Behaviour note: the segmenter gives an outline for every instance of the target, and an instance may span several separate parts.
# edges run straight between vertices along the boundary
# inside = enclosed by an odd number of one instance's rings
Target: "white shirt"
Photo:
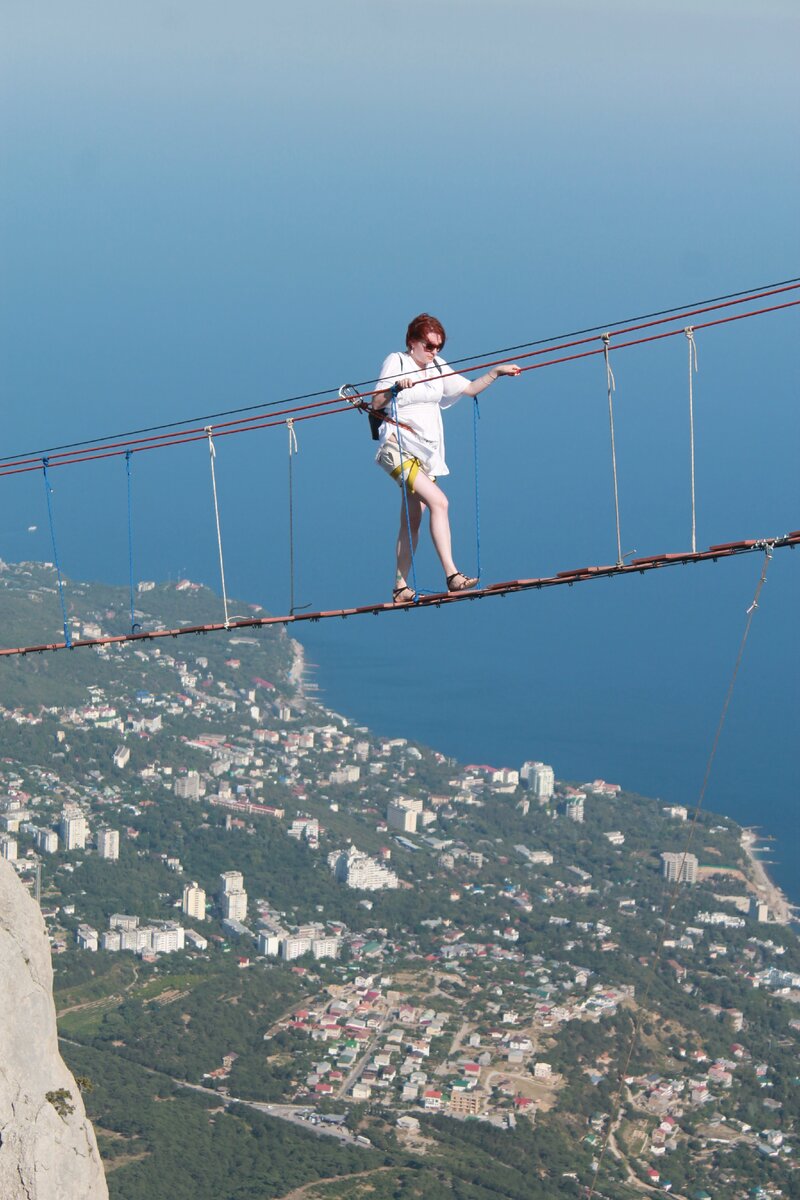
[[[389,438],[401,444],[403,453],[413,455],[419,459],[426,474],[439,477],[449,474],[444,455],[445,450],[444,433],[441,410],[454,404],[463,393],[469,382],[465,376],[452,373],[447,363],[441,357],[435,358],[430,366],[420,369],[409,353],[394,352],[385,359],[380,371],[376,391],[389,391],[399,376],[414,379],[414,385],[399,390],[396,401],[388,403],[384,411],[409,428],[399,427],[387,421],[382,424],[379,439],[381,448]]]

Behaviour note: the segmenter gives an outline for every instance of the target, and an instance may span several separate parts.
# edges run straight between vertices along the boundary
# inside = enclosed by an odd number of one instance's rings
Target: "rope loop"
[[[480,505],[479,476],[479,450],[478,427],[481,414],[477,395],[472,398],[474,402],[473,413],[473,448],[474,470],[475,514],[476,536],[476,570],[479,583],[482,575],[481,556]]]
[[[697,374],[698,368],[697,349],[693,326],[687,326],[684,330],[688,345],[688,385],[689,407],[690,443],[690,478],[691,500],[691,542],[692,552],[696,553],[697,548],[696,531],[696,499],[695,476],[695,444],[693,398],[693,374]]]
[[[616,452],[613,407],[613,396],[616,386],[609,355],[611,334],[607,332],[602,335],[604,360],[606,369],[607,393],[609,416],[613,485],[617,548],[617,566],[622,567],[624,563],[621,547],[621,534]]]
[[[65,644],[67,649],[72,649],[72,641],[69,629],[62,576],[57,547],[54,518],[51,498],[52,494],[52,489],[49,481],[48,468],[50,461],[48,457],[43,457],[41,461],[46,498],[51,539],[56,570]]]
[[[215,468],[216,449],[213,439],[213,427],[209,425],[203,428],[208,438],[213,499],[218,547],[224,615],[224,626],[226,630],[230,628],[230,624],[224,566],[220,519]]]
[[[293,418],[288,418],[286,422],[288,437],[288,523],[289,555],[290,615],[294,616],[297,609],[295,602],[295,569],[294,546],[294,515],[293,492],[293,455],[298,453],[298,445]]]

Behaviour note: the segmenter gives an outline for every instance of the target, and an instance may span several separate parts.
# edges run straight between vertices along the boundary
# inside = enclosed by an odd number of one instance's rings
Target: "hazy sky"
[[[370,378],[418,310],[435,311],[447,325],[453,358],[799,275],[798,62],[800,11],[795,3],[538,3],[534,0],[296,3],[6,3],[0,12],[1,343],[5,453],[34,449]],[[479,759],[500,753],[553,760],[561,775],[604,774],[631,786],[690,797],[699,779],[759,566],[750,561],[578,589],[307,631],[314,659],[349,673],[337,698],[374,720]],[[499,382],[481,403],[482,557],[488,580],[542,574],[615,557],[605,386],[601,359]],[[700,545],[798,528],[797,310],[698,335],[700,370],[695,385]],[[374,466],[365,422],[355,414],[303,425],[296,465],[298,598],[320,608],[389,597],[397,496]],[[643,553],[686,547],[689,534],[685,342],[680,338],[614,359],[623,549]],[[744,812],[759,787],[797,800],[796,736],[798,555],[783,550],[773,564],[723,775],[713,806]],[[288,606],[285,430],[272,430],[220,443],[218,465],[229,590],[283,612]],[[217,579],[206,453],[201,445],[134,459],[134,521],[138,577]],[[68,576],[127,580],[124,464],[114,461],[52,473],[62,564]],[[3,558],[51,557],[40,475],[4,479]],[[474,567],[470,410],[460,405],[447,419],[457,560]],[[419,558],[424,585],[439,586],[439,570],[426,551]]]

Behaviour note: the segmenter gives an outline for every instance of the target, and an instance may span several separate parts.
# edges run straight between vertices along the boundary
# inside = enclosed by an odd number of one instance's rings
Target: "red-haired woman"
[[[516,376],[521,372],[517,364],[500,364],[473,382],[451,370],[440,356],[447,338],[440,320],[424,312],[413,319],[407,328],[405,353],[393,352],[383,362],[372,408],[391,417],[396,412],[396,421],[384,420],[380,429],[377,463],[402,487],[405,479],[405,495],[401,500],[400,526],[397,544],[397,566],[393,600],[397,605],[414,601],[415,595],[408,582],[412,551],[416,549],[422,514],[429,509],[431,538],[445,573],[448,592],[461,592],[475,587],[478,581],[458,570],[452,556],[447,497],[435,480],[450,473],[444,458],[444,434],[441,410],[454,404],[462,395],[476,397],[501,375]],[[392,389],[398,389],[392,402]]]

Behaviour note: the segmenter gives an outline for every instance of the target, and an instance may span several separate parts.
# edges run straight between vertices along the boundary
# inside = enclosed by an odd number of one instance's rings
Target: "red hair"
[[[438,319],[427,313],[422,313],[415,317],[408,326],[406,337],[406,345],[409,350],[413,341],[425,340],[429,339],[431,334],[437,335],[443,349],[446,339],[446,334],[443,326]]]

